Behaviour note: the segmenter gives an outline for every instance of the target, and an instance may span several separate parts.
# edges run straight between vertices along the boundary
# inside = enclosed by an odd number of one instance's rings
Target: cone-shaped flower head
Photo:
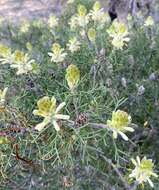
[[[90,41],[95,42],[96,38],[96,30],[94,28],[90,28],[88,31],[88,37]]]
[[[120,49],[122,49],[124,45],[127,45],[127,41],[128,43],[130,39],[127,37],[128,33],[128,32],[127,28],[125,24],[121,22],[119,22],[116,20],[115,20],[107,31],[109,35],[112,39],[112,44],[115,48]]]
[[[60,114],[59,113],[64,106],[65,106],[65,102],[62,103],[58,106],[56,106],[56,101],[55,97],[52,97],[51,99],[47,96],[45,96],[39,100],[38,101],[37,103],[38,109],[34,110],[33,113],[34,115],[38,115],[39,116],[44,117],[44,118],[43,122],[36,125],[35,129],[39,131],[41,131],[44,127],[50,123],[52,123],[54,126],[56,131],[58,131],[60,130],[60,126],[59,126],[57,121],[62,119],[64,120],[68,120],[69,118],[69,116],[68,115],[64,115]]]
[[[33,70],[33,65],[31,65],[35,63],[35,60],[34,59],[30,59],[29,55],[24,53],[24,52],[17,50],[16,50],[13,55],[13,60],[14,60],[12,64],[10,65],[12,69],[13,68],[17,69],[16,75],[17,73],[17,75],[26,74],[31,71]]]
[[[154,18],[153,20],[152,16],[148,16],[146,20],[145,21],[144,25],[148,27],[155,25],[154,24]]]
[[[63,62],[67,54],[68,53],[65,53],[63,48],[61,48],[60,44],[56,43],[55,42],[52,46],[52,52],[50,52],[47,54],[51,57],[51,61],[56,63]]]
[[[76,87],[80,79],[80,71],[76,65],[71,64],[71,66],[70,64],[66,70],[66,76],[65,77],[67,81],[68,85],[72,91],[75,87]]]
[[[70,39],[68,44],[67,45],[68,49],[73,53],[79,50],[80,48],[80,42],[76,39],[78,38],[74,37]]]
[[[154,173],[153,168],[154,168],[154,164],[151,159],[147,159],[145,156],[141,161],[138,155],[136,158],[136,159],[137,160],[133,159],[132,158],[132,162],[135,166],[134,170],[132,170],[132,173],[128,176],[131,178],[135,178],[136,180],[139,184],[143,184],[143,183],[148,181],[151,187],[155,186],[153,184],[153,183],[150,178],[152,176],[157,177],[157,175],[158,174]]]
[[[127,141],[128,139],[128,137],[124,134],[128,131],[132,132],[135,130],[132,128],[128,126],[131,124],[131,116],[126,112],[120,110],[116,110],[118,111],[112,113],[112,119],[107,121],[107,124],[111,131],[112,129],[113,133],[113,137],[116,138],[117,138],[118,134],[120,134],[121,135],[123,139]]]

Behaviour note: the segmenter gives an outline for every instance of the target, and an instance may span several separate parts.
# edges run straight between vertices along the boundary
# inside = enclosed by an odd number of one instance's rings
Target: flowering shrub
[[[63,189],[67,188],[74,189],[102,189],[133,190],[153,188],[157,190],[159,186],[157,171],[158,163],[158,131],[159,121],[158,117],[159,107],[159,71],[158,67],[159,57],[159,27],[152,16],[148,16],[143,13],[128,16],[127,21],[116,19],[112,21],[108,14],[98,1],[86,0],[68,0],[65,10],[60,17],[52,13],[46,21],[40,20],[28,21],[24,20],[19,26],[3,23],[0,29],[0,33],[6,39],[0,43],[0,70],[1,74],[0,107],[1,123],[0,136],[0,189]]]

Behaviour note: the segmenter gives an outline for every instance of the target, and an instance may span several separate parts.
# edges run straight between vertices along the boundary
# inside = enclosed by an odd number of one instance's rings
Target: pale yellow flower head
[[[77,21],[78,23],[78,17],[75,15],[73,15],[70,19],[69,23],[68,24],[70,25],[70,29],[73,30],[75,30],[78,25]]]
[[[129,126],[131,123],[131,116],[126,112],[119,110],[112,112],[112,118],[111,120],[107,120],[107,124],[111,131],[112,129],[113,133],[113,137],[116,138],[117,138],[118,134],[121,135],[122,138],[127,141],[128,139],[128,138],[125,134],[127,131],[132,132],[135,130]]]
[[[78,10],[78,15],[82,17],[86,16],[87,12],[87,10],[85,6],[80,4],[79,6],[78,4],[77,12]]]
[[[0,136],[0,145],[3,144],[8,144],[10,142],[8,138],[3,136]]]
[[[20,51],[21,50],[16,50],[14,53],[14,60],[16,63],[23,62],[25,57],[25,56],[24,52]]]
[[[89,15],[93,21],[98,22],[100,24],[104,23],[103,22],[104,14],[105,14],[103,10],[103,8],[101,8],[101,5],[99,1],[96,1],[93,6],[93,8],[90,12]]]
[[[64,120],[68,120],[69,118],[69,116],[68,115],[64,115],[60,114],[59,113],[64,106],[65,106],[65,102],[62,103],[58,106],[56,106],[56,101],[55,97],[52,97],[51,99],[47,96],[45,96],[39,100],[38,101],[37,103],[38,109],[34,110],[33,113],[34,115],[38,115],[39,116],[44,117],[44,120],[35,127],[36,130],[41,131],[44,127],[50,123],[54,125],[56,131],[58,131],[60,130],[60,126],[59,126],[57,121],[62,119]]]
[[[151,176],[158,177],[156,173],[154,173],[153,168],[154,168],[154,164],[151,159],[147,159],[145,156],[141,161],[138,155],[136,158],[136,159],[137,160],[133,159],[132,158],[132,162],[135,166],[134,170],[132,170],[132,173],[128,176],[131,178],[135,178],[138,183],[139,184],[143,184],[145,182],[149,182],[150,186],[152,187],[154,186],[153,183],[150,178]]]
[[[68,49],[73,53],[79,50],[80,49],[80,45],[81,43],[76,39],[78,38],[74,37],[70,39],[68,44],[67,45]]]
[[[3,64],[11,64],[13,60],[12,61],[13,58],[11,50],[12,49],[7,46],[2,44],[0,44],[0,63]]]
[[[23,20],[20,27],[20,31],[23,33],[25,33],[29,31],[30,25],[29,21],[27,20]]]
[[[93,10],[95,11],[99,11],[101,8],[101,3],[98,1],[96,1],[93,6]]]
[[[6,94],[8,89],[7,87],[2,90],[0,88],[0,107],[3,106],[4,106]]]
[[[59,19],[54,15],[50,15],[48,20],[48,24],[50,28],[54,28],[54,27],[58,26],[58,21]]]
[[[90,41],[95,42],[96,38],[96,30],[94,28],[90,28],[88,31],[88,37]]]
[[[11,55],[11,48],[8,47],[2,44],[0,44],[0,57],[5,58],[6,58]]]
[[[87,15],[87,10],[85,6],[83,5],[78,5],[77,12],[78,12],[75,18],[76,18],[77,24],[77,25],[81,27],[85,27],[89,22],[89,15]]]
[[[72,91],[75,87],[76,87],[80,79],[80,71],[76,65],[71,64],[71,66],[70,64],[66,70],[66,76],[65,77],[67,81],[68,85]]]
[[[110,27],[107,31],[110,36],[113,37],[117,35],[123,36],[124,37],[128,35],[128,30],[125,24],[121,22],[120,22],[116,19],[115,19]]]
[[[52,52],[49,52],[48,54],[51,58],[51,62],[57,62],[55,63],[62,62],[63,62],[67,54],[68,53],[65,53],[63,48],[61,48],[60,44],[56,43],[55,42],[52,46]]]
[[[123,37],[119,35],[120,36],[115,36],[112,40],[112,45],[117,49],[121,49],[122,50],[124,46],[127,46],[127,42],[128,42],[131,40],[127,37]]]
[[[18,50],[16,50],[13,55],[14,56],[14,60],[12,64],[11,63],[10,67],[13,68],[17,69],[16,75],[17,73],[17,75],[26,74],[32,71],[33,67],[32,66],[33,63],[34,65],[35,61],[34,59],[30,59],[29,55],[24,53],[25,52],[22,52]]]
[[[153,20],[152,16],[148,16],[146,20],[145,21],[144,25],[148,27],[155,25],[154,24],[154,18]]]
[[[124,45],[127,45],[127,43],[130,39],[127,37],[129,33],[128,34],[128,30],[125,24],[117,21],[118,20],[115,20],[107,31],[107,32],[112,39],[112,44],[115,48],[120,49],[122,49]]]

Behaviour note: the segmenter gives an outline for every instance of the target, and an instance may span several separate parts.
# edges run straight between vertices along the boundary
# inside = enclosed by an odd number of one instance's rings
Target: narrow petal
[[[39,115],[39,110],[35,109],[37,110],[33,110],[33,114],[35,115]]]
[[[129,178],[131,178],[135,177],[134,173],[132,172],[133,173],[129,174]]]
[[[155,173],[153,172],[152,172],[152,176],[157,177],[159,176]]]
[[[119,131],[118,133],[120,134],[125,141],[128,141],[128,138],[123,132]]]
[[[57,113],[67,104],[64,102],[62,102],[56,109],[55,113]]]
[[[140,159],[138,155],[136,158],[139,165],[140,165]]]
[[[134,132],[134,129],[130,127],[124,127],[125,130],[130,132]]]
[[[136,166],[137,164],[136,160],[132,158],[131,160],[134,165]]]
[[[51,58],[53,54],[54,53],[49,52],[48,51],[48,54]]]
[[[54,126],[56,131],[60,131],[60,127],[57,122],[58,121],[54,120],[53,123]]]
[[[8,88],[7,86],[6,89],[5,87],[2,94],[2,98],[4,98],[4,100],[6,95]]]
[[[113,138],[116,139],[117,139],[117,132],[115,131],[113,131]]]
[[[69,120],[70,118],[70,116],[69,115],[57,114],[53,117],[56,119],[58,119]]]
[[[152,188],[153,187],[154,187],[153,183],[150,179],[149,177],[147,180]]]
[[[44,119],[43,122],[40,123],[35,126],[35,129],[39,131],[43,130],[44,127],[49,124],[49,120],[48,119]]]

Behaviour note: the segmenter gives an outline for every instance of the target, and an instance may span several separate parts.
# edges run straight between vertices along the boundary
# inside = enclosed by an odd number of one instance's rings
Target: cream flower
[[[52,97],[51,99],[47,96],[45,96],[39,100],[38,101],[37,103],[38,109],[33,111],[33,114],[36,115],[43,117],[44,117],[44,121],[43,119],[42,123],[37,124],[35,128],[36,130],[41,131],[44,127],[50,123],[52,123],[54,126],[56,131],[58,131],[60,130],[60,126],[59,126],[57,121],[60,120],[69,120],[70,116],[68,115],[59,114],[59,113],[64,106],[65,106],[65,102],[61,103],[57,108],[56,105],[56,101],[55,97]]]
[[[7,87],[3,89],[5,90],[1,90],[0,88],[0,106],[3,106],[5,102],[5,99],[8,88]]]
[[[29,21],[27,20],[23,20],[20,27],[20,31],[23,33],[25,33],[29,31],[30,25]]]
[[[79,50],[80,48],[80,42],[76,39],[78,38],[74,37],[70,39],[68,44],[67,45],[69,50],[73,53]]]
[[[16,75],[17,73],[17,75],[26,74],[31,71],[32,71],[33,67],[32,66],[33,63],[35,63],[35,60],[34,59],[30,59],[29,55],[28,54],[24,54],[24,53],[18,50],[17,49],[14,53],[14,63],[11,64],[10,67],[13,68],[17,69]]]
[[[54,15],[50,15],[48,20],[48,24],[50,28],[54,28],[54,27],[58,26],[58,21],[59,19]]]
[[[118,49],[122,49],[125,44],[126,46],[127,42],[131,39],[126,36],[128,36],[128,32],[127,28],[125,24],[117,21],[118,20],[115,20],[108,30],[107,31],[107,32],[112,39],[112,44],[114,47]]]
[[[101,5],[99,1],[96,1],[93,6],[93,10],[91,10],[89,14],[92,20],[95,21],[101,21],[101,20],[104,15],[104,11],[103,10],[105,9],[101,8]]]
[[[75,15],[73,15],[70,19],[69,23],[68,23],[70,27],[70,28],[72,31],[76,29],[77,25],[77,16]]]
[[[137,160],[133,159],[132,158],[132,162],[135,166],[134,170],[132,170],[132,173],[128,176],[131,178],[135,178],[136,180],[139,184],[143,184],[143,183],[148,181],[148,182],[152,188],[154,186],[153,183],[150,178],[151,176],[158,177],[156,173],[153,172],[153,169],[154,165],[151,159],[147,159],[145,156],[141,161],[138,155],[136,158],[136,159]]]
[[[8,47],[2,44],[0,44],[0,60],[1,64],[11,64],[13,61],[13,57],[11,52],[11,48]]]
[[[76,87],[80,79],[80,71],[76,65],[71,64],[71,66],[70,64],[66,70],[66,76],[65,77],[67,81],[68,85],[72,91],[75,87]]]
[[[119,49],[123,49],[124,46],[127,46],[127,42],[131,41],[130,40],[130,38],[121,36],[119,35],[115,36],[112,40],[112,44],[115,48]]]
[[[112,113],[112,118],[111,120],[107,120],[107,124],[110,129],[113,133],[113,137],[116,139],[119,133],[119,136],[120,134],[122,138],[126,141],[128,141],[128,137],[124,134],[128,131],[130,132],[134,132],[134,129],[128,126],[131,124],[131,116],[126,113],[126,112],[120,110],[116,110],[118,111]]]
[[[55,42],[52,46],[52,52],[49,52],[48,54],[51,58],[51,62],[60,63],[58,62],[63,62],[67,54],[68,53],[65,53],[63,48],[61,48],[60,44],[56,43]]]
[[[90,28],[88,31],[88,37],[91,42],[95,42],[96,38],[96,30],[94,28]]]
[[[79,5],[78,8],[78,13],[76,18],[78,26],[83,27],[85,27],[89,22],[89,15],[87,15],[87,10],[85,6],[83,5]]]
[[[154,24],[154,19],[150,16],[149,15],[145,21],[144,25],[148,27],[151,26],[155,25]]]

